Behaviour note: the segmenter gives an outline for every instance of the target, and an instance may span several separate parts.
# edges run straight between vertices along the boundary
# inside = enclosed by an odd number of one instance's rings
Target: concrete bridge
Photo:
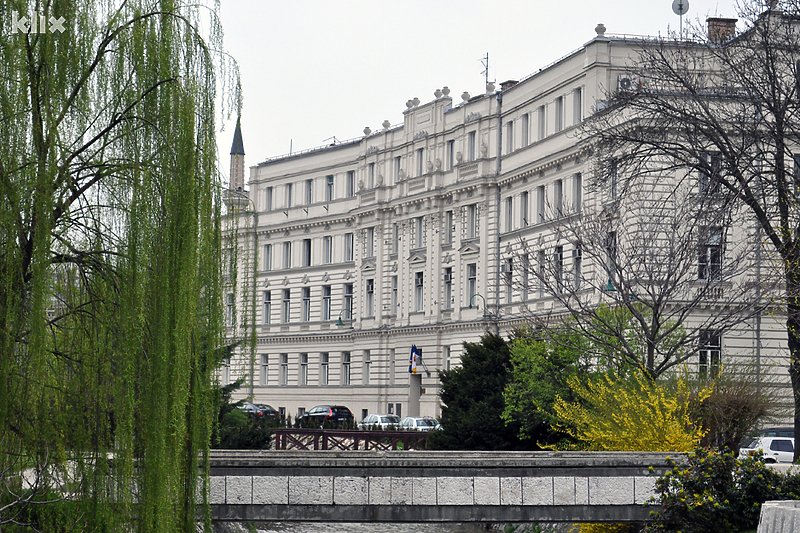
[[[445,452],[423,451],[274,451],[250,452],[217,450],[212,452],[210,498],[213,521],[440,522],[640,522],[649,519],[649,509],[643,505],[653,495],[656,476],[668,470],[667,453],[635,452]]]

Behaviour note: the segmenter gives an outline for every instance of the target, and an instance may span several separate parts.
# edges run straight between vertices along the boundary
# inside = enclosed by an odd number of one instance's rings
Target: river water
[[[487,533],[487,529],[483,525],[469,524],[419,524],[397,523],[303,523],[303,522],[259,524],[256,528],[257,533]]]

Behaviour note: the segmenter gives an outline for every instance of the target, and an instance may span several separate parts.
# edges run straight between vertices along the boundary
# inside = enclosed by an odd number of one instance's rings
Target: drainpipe
[[[501,267],[501,246],[500,242],[501,236],[501,188],[499,180],[500,179],[502,156],[502,90],[496,92],[498,123],[497,146],[496,185],[497,225],[496,260],[496,302],[495,325],[495,334],[499,337],[500,300],[501,298],[500,289]]]

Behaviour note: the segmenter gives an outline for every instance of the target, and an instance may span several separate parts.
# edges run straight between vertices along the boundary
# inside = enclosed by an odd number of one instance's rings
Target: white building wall
[[[526,313],[549,312],[555,303],[532,286],[525,296],[520,288],[509,289],[497,275],[506,260],[516,255],[524,241],[531,250],[531,266],[535,267],[539,250],[551,255],[555,245],[556,183],[561,182],[562,217],[578,212],[575,180],[581,175],[580,208],[593,209],[608,202],[608,191],[592,191],[586,187],[592,172],[585,146],[580,143],[580,122],[591,114],[632,53],[633,44],[598,36],[583,48],[502,92],[503,135],[512,132],[513,144],[503,138],[501,173],[497,174],[498,103],[495,92],[466,99],[446,94],[406,110],[402,125],[367,134],[363,138],[265,161],[250,168],[249,193],[258,209],[257,249],[272,243],[272,269],[256,271],[256,341],[254,365],[246,354],[231,364],[231,380],[243,375],[248,384],[240,393],[253,394],[256,401],[282,408],[292,417],[321,403],[344,404],[359,418],[361,414],[400,409],[407,416],[413,390],[407,368],[412,343],[423,352],[419,415],[440,415],[437,371],[458,366],[464,341],[477,342],[485,331],[507,332],[524,323]],[[765,374],[785,383],[786,358],[779,316],[762,319],[760,368]],[[755,347],[754,327],[748,324],[724,337],[723,362],[738,356],[751,361]],[[470,309],[467,272],[472,263],[477,267],[476,293]],[[452,268],[452,305],[444,303],[444,269]],[[330,319],[322,320],[322,286],[331,287]],[[302,288],[311,289],[310,321],[302,320]],[[265,290],[271,292],[271,323],[265,324],[261,299]],[[281,321],[283,291],[291,291],[290,322]],[[323,237],[333,237],[333,262],[323,263]],[[311,239],[312,265],[303,267],[302,240]],[[300,354],[308,354],[307,384],[299,384]],[[416,273],[423,273],[422,307],[417,309]],[[283,245],[292,242],[291,268],[283,268]],[[352,318],[345,311],[345,286],[352,285]],[[447,243],[446,212],[453,211],[453,241]],[[373,280],[373,313],[367,312],[367,280]],[[288,354],[287,382],[281,385],[281,354]],[[345,384],[342,354],[350,353],[349,384]],[[267,385],[262,385],[261,361],[265,355],[269,359]],[[251,239],[252,227],[240,222],[240,241]],[[564,243],[565,269],[572,268],[572,248]],[[328,384],[323,383],[322,353],[328,354]],[[327,176],[334,176],[333,199],[327,200]],[[306,180],[313,180],[313,201],[306,202]],[[418,242],[417,221],[424,221],[424,244]],[[352,234],[352,258],[346,256],[346,235]],[[393,301],[392,278],[398,277],[396,306]],[[364,354],[368,349],[370,379],[366,380]],[[527,194],[527,217],[521,213],[523,194]],[[597,266],[586,263],[582,267],[590,274]],[[372,241],[366,241],[369,227],[374,230]],[[399,242],[393,246],[395,223]],[[291,184],[291,207],[286,192]],[[450,142],[455,160],[451,167]],[[507,215],[509,197],[513,214]]]

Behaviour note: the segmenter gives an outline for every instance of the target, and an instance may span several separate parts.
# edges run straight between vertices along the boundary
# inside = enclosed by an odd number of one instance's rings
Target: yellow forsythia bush
[[[712,390],[710,386],[703,389],[693,398],[687,381],[681,377],[668,384],[647,380],[641,372],[635,372],[632,378],[623,379],[606,375],[590,380],[584,385],[574,378],[567,382],[580,401],[569,404],[559,397],[554,404],[555,413],[564,422],[557,427],[582,443],[583,448],[591,450],[616,451],[691,451],[697,447],[705,431],[691,420],[690,413],[690,401],[702,401],[710,395]],[[576,524],[571,533],[627,533],[635,530],[627,524],[598,523],[593,524]]]
[[[568,403],[558,396],[553,408],[562,422],[557,427],[579,441],[583,449],[610,451],[690,451],[696,449],[705,431],[690,418],[690,401],[700,402],[711,394],[711,386],[701,389],[694,398],[686,380],[682,377],[666,383],[649,380],[638,370],[631,378],[625,379],[605,375],[589,380],[585,385],[575,378],[569,379],[568,384],[580,401]]]

